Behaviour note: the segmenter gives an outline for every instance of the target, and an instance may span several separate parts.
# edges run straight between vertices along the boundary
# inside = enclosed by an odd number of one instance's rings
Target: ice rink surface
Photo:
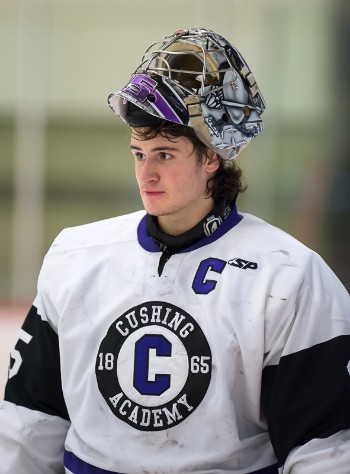
[[[19,330],[28,311],[30,306],[29,304],[14,305],[10,304],[0,304],[0,400],[3,400],[4,388],[6,382],[9,363],[10,352],[16,342]]]

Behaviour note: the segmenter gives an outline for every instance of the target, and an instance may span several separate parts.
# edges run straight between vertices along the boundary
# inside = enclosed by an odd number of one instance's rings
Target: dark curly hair
[[[242,182],[242,171],[234,161],[223,160],[220,156],[220,163],[219,167],[214,176],[208,180],[207,187],[207,196],[212,198],[216,204],[223,199],[230,202],[236,198],[238,194],[244,192],[246,187]],[[163,120],[159,123],[143,127],[132,128],[132,132],[139,140],[149,140],[161,135],[171,141],[172,139],[183,136],[189,139],[193,145],[198,157],[198,161],[201,165],[208,156],[208,148],[197,136],[192,128],[187,126],[182,125]]]

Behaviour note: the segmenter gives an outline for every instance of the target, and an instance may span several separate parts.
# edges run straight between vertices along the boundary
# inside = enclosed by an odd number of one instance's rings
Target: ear
[[[207,154],[207,158],[204,164],[207,173],[212,173],[216,172],[220,165],[221,158],[219,156],[214,150],[210,149],[208,149]]]

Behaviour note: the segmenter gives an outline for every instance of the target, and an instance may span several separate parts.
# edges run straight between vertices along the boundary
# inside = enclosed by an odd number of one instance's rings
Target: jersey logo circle
[[[99,389],[108,406],[114,415],[136,429],[144,431],[158,431],[167,429],[182,422],[198,407],[205,395],[211,379],[212,361],[210,348],[204,333],[194,318],[177,306],[162,301],[151,301],[133,307],[120,316],[112,323],[100,345],[96,360],[96,375]]]

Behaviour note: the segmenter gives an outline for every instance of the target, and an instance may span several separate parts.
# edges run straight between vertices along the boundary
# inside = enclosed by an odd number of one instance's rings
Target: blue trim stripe
[[[80,459],[73,453],[69,451],[65,450],[64,453],[64,464],[65,468],[69,469],[73,474],[122,474],[115,471],[109,471],[94,466]]]
[[[191,246],[180,252],[181,253],[187,253],[213,243],[225,234],[240,222],[244,217],[238,213],[236,206],[233,206],[230,213],[224,221],[213,234],[200,240]],[[152,239],[147,230],[146,223],[146,214],[140,222],[137,229],[138,241],[142,248],[149,252],[161,252],[159,245]]]
[[[66,450],[65,449],[64,456],[64,466],[68,469],[74,474],[121,474],[114,471],[108,471],[94,466],[80,459],[71,452]],[[278,474],[278,465],[276,464],[271,466],[260,469],[260,470],[249,473],[250,474]]]

